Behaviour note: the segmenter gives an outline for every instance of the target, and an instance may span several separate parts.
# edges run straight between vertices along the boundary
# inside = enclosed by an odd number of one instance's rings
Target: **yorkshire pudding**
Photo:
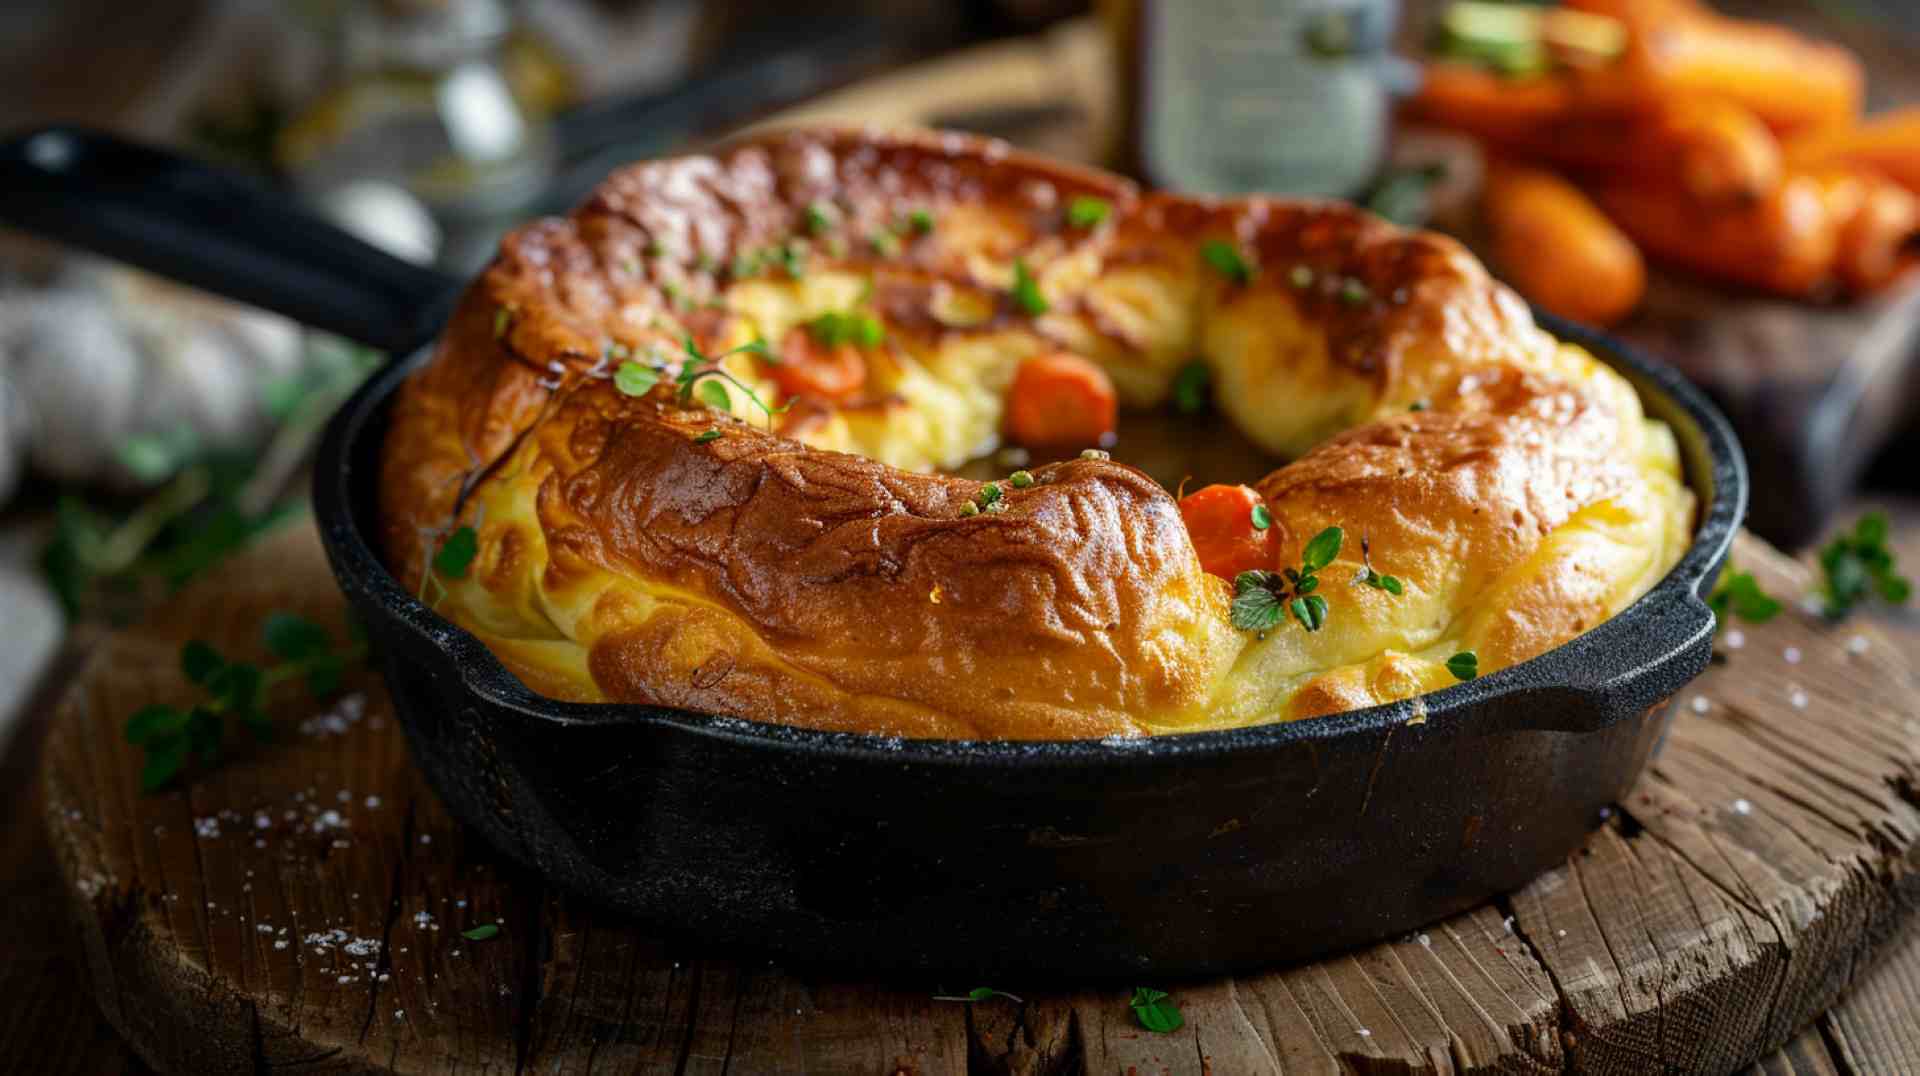
[[[915,737],[1051,739],[1143,735],[1296,718],[1406,698],[1527,659],[1592,628],[1651,587],[1686,547],[1694,510],[1671,436],[1614,371],[1536,327],[1525,306],[1451,239],[1401,229],[1347,205],[1260,198],[1209,200],[1159,193],[963,136],[816,130],[774,134],[707,155],[640,163],[615,174],[571,215],[521,227],[463,297],[428,363],[397,394],[382,460],[380,520],[389,566],[537,692],[566,700],[650,703],[807,727]],[[1270,575],[1212,574],[1196,552],[1179,501],[1147,476],[1098,452],[989,485],[937,473],[993,449],[1022,362],[1063,349],[1098,364],[1130,407],[1156,406],[1189,359],[1207,364],[1220,413],[1291,464],[1249,481],[1248,535]],[[782,344],[825,320],[854,327],[825,342],[852,376],[797,378]],[[1282,573],[1310,567],[1309,543],[1337,526],[1341,551],[1305,584]],[[1256,625],[1235,609],[1236,587],[1281,611]],[[1287,611],[1306,596],[1320,598],[1318,615]]]

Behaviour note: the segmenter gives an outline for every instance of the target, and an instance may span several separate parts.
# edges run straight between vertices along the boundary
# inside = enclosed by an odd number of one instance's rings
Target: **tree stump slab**
[[[148,702],[191,703],[177,653],[193,637],[260,660],[259,623],[272,610],[296,611],[339,630],[344,610],[310,528],[301,524],[236,558],[142,626],[102,644],[62,703],[43,758],[44,820],[85,942],[87,968],[103,1013],[152,1066],[169,1072],[514,1072],[941,1073],[1732,1072],[1757,1060],[1791,1067],[1799,1031],[1836,1001],[1892,941],[1914,903],[1920,842],[1920,714],[1913,648],[1862,624],[1827,625],[1792,601],[1812,586],[1805,569],[1746,536],[1734,558],[1790,607],[1767,625],[1730,624],[1714,666],[1687,691],[1666,743],[1639,785],[1568,862],[1505,899],[1399,939],[1312,964],[1221,980],[1141,983],[1169,991],[1186,1018],[1179,1032],[1156,1035],[1135,1023],[1125,991],[1030,992],[1020,983],[844,982],[663,936],[589,905],[499,858],[446,813],[413,765],[377,675],[361,669],[331,704],[276,696],[280,741],[243,750],[182,788],[150,796],[139,792],[140,753],[121,738],[126,717]],[[1910,970],[1833,1022],[1840,1049],[1906,1030],[1870,1013],[1915,997]],[[970,1004],[936,999],[983,984],[1012,994]],[[487,941],[462,936],[486,923],[499,928]]]

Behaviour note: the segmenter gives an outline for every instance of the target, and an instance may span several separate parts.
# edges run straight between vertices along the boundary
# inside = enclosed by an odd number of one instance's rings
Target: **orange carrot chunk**
[[[1245,485],[1211,484],[1180,499],[1179,507],[1204,571],[1231,580],[1241,571],[1275,569],[1280,527],[1270,516],[1260,495]]]
[[[1104,370],[1081,356],[1061,351],[1026,360],[1018,370],[1006,399],[1005,432],[1017,443],[1040,446],[1097,446],[1109,439],[1117,429],[1117,391]]]
[[[824,344],[808,326],[800,325],[790,330],[781,341],[778,363],[766,363],[766,371],[788,397],[811,396],[834,400],[842,399],[862,389],[867,376],[866,361],[858,347],[850,342]]]

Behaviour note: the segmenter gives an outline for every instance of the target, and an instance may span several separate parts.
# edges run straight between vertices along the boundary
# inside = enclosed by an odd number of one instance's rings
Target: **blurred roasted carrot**
[[[1709,200],[1758,198],[1773,186],[1780,174],[1780,147],[1771,129],[1746,106],[1716,98],[1662,99],[1644,107],[1624,108],[1579,92],[1572,80],[1553,74],[1515,81],[1457,63],[1430,64],[1424,84],[1408,105],[1411,116],[1470,134],[1502,153],[1581,173],[1619,173],[1678,178],[1694,196]]]
[[[1755,201],[1773,188],[1781,176],[1781,151],[1774,134],[1751,110],[1736,102],[1711,98],[1696,98],[1670,102],[1651,119],[1634,159],[1656,171],[1671,169],[1684,189],[1695,198],[1710,202],[1729,200]]]
[[[1532,167],[1497,161],[1489,167],[1485,207],[1495,258],[1504,276],[1530,299],[1555,312],[1580,321],[1607,325],[1626,315],[1639,301],[1645,288],[1645,269],[1639,250],[1576,186],[1554,173]]]
[[[1075,353],[1060,351],[1023,361],[1006,396],[1005,428],[1013,440],[1024,445],[1094,447],[1105,443],[1117,429],[1117,393],[1105,370]]]
[[[1595,190],[1596,199],[1610,218],[1646,251],[1656,257],[1707,275],[1793,296],[1807,296],[1833,277],[1840,232],[1821,183],[1806,174],[1790,174],[1762,199],[1749,205],[1716,207],[1699,202],[1680,188],[1625,180],[1602,185]]]
[[[1857,125],[1836,125],[1806,132],[1793,138],[1785,148],[1788,162],[1797,168],[1818,169],[1845,166],[1871,169],[1899,183],[1910,191],[1920,194],[1920,106],[1910,106],[1870,117]]]
[[[1850,122],[1859,116],[1864,86],[1863,68],[1852,52],[1764,22],[1723,17],[1693,0],[1565,0],[1568,7],[1618,19],[1628,30],[1628,49],[1620,62],[1596,77],[1615,81],[1648,103],[1712,96],[1744,105],[1775,130],[1789,131]]]
[[[1577,105],[1570,81],[1554,74],[1514,80],[1468,63],[1446,61],[1426,64],[1418,91],[1407,101],[1407,110],[1413,117],[1501,144],[1537,140],[1574,115]]]
[[[1812,174],[1821,187],[1828,213],[1835,219],[1839,237],[1834,271],[1841,285],[1852,294],[1867,294],[1887,286],[1920,261],[1920,200],[1900,185],[1878,174],[1846,169],[1830,169]]]

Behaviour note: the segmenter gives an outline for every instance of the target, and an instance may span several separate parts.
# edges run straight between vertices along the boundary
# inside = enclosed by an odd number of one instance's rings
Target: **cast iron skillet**
[[[377,467],[391,393],[419,363],[459,284],[377,253],[264,193],[174,157],[75,131],[49,129],[0,146],[0,216],[37,232],[87,245],[387,349],[395,355],[334,417],[318,459],[314,498],[322,537],[340,585],[371,634],[415,756],[451,808],[501,850],[572,890],[708,944],[774,952],[802,962],[1008,981],[1209,972],[1310,957],[1393,935],[1481,903],[1562,861],[1637,776],[1667,727],[1670,697],[1708,664],[1714,622],[1701,597],[1719,571],[1747,501],[1745,463],[1726,421],[1676,373],[1593,331],[1540,315],[1547,329],[1591,349],[1635,382],[1650,412],[1673,426],[1702,509],[1694,542],[1666,578],[1627,610],[1578,639],[1523,664],[1411,701],[1299,722],[1124,742],[914,742],[796,729],[651,706],[559,703],[530,693],[477,640],[418,603],[386,570],[372,548]]]

